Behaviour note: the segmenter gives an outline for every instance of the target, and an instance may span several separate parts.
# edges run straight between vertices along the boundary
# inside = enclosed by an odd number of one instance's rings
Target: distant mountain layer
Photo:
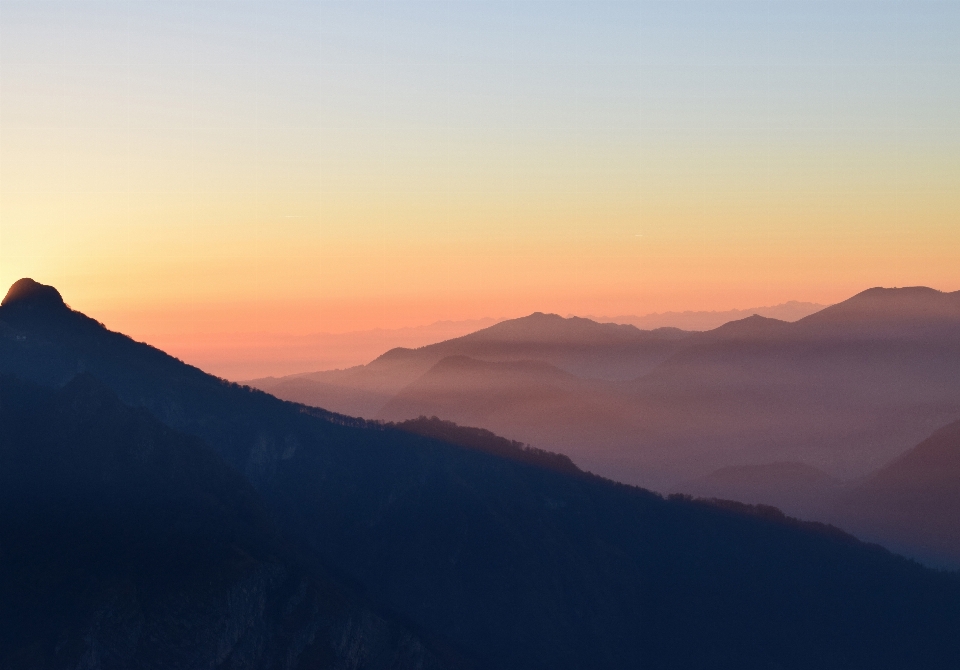
[[[791,322],[798,320],[823,309],[826,305],[807,302],[790,301],[779,305],[753,308],[718,311],[693,311],[652,313],[640,316],[628,315],[601,317],[588,317],[598,322],[607,323],[629,324],[641,329],[652,329],[670,327],[691,331],[700,331],[711,330],[731,321],[739,320],[755,315]]]
[[[279,397],[367,418],[401,421],[423,415],[481,427],[515,440],[568,455],[580,467],[618,480],[668,491],[723,467],[802,462],[836,479],[861,478],[916,444],[934,429],[960,417],[960,295],[922,288],[872,289],[792,323],[754,315],[699,334],[670,329],[644,331],[631,327],[542,314],[506,321],[473,334],[415,350],[395,349],[363,367],[250,382]]]
[[[445,358],[470,358],[477,361],[526,365],[527,361],[537,361],[578,378],[608,380],[627,380],[651,370],[678,350],[688,333],[674,329],[642,331],[632,326],[599,323],[574,317],[567,319],[555,315],[536,313],[527,317],[505,321],[465,336],[415,349],[392,349],[366,365],[348,369],[255,380],[246,383],[278,396],[352,415],[370,418],[381,416],[381,410],[404,388],[424,375]],[[436,411],[424,411],[400,418],[412,418],[420,414],[431,415]]]
[[[543,462],[511,442],[445,425],[382,426],[287,402],[212,378],[152,348],[134,342],[61,305],[23,298],[0,306],[0,371],[45,387],[61,387],[81,373],[94,377],[130,406],[141,408],[190,439],[170,434],[170,454],[143,455],[151,427],[116,431],[108,419],[91,414],[90,440],[54,438],[73,429],[44,417],[44,399],[21,394],[29,420],[12,415],[13,427],[40,441],[12,446],[13,462],[27,454],[16,481],[22,492],[4,499],[3,516],[20,535],[0,537],[3,561],[14,555],[25,573],[3,572],[13,598],[0,600],[6,621],[48,622],[54,638],[87,642],[89,630],[122,631],[108,646],[129,654],[132,626],[112,622],[143,620],[142,631],[159,631],[170,609],[151,610],[155,601],[217,613],[217,602],[231,604],[221,621],[232,637],[239,628],[265,631],[255,642],[287,644],[270,626],[289,613],[285,590],[243,591],[257,602],[229,596],[233,583],[261,564],[286,564],[285,546],[297,555],[304,576],[332,574],[343,593],[364,594],[389,631],[406,630],[423,643],[423,658],[465,659],[482,668],[811,668],[954,668],[960,660],[960,579],[932,571],[828,527],[799,523],[768,509],[666,498]],[[26,550],[6,548],[44,531],[42,524],[16,528],[31,485],[62,492],[68,519],[49,532],[72,532],[84,542],[55,542],[62,552],[51,557],[43,541]],[[223,577],[181,585],[142,568],[156,552],[161,563],[169,558],[161,539],[173,538],[189,559],[192,542],[177,542],[209,527],[210,570]],[[106,576],[75,598],[25,596],[24,583],[56,584],[58,576],[85,564],[88,549],[91,563]],[[273,545],[249,491],[215,466],[180,467],[199,439],[251,486],[283,544]],[[108,482],[112,472],[121,485],[94,490],[92,501],[58,484],[61,477]],[[33,464],[50,443],[74,448],[60,473]],[[83,656],[89,647],[73,652],[87,668],[118,667],[112,659]],[[60,415],[77,406],[71,384],[62,393]],[[74,520],[88,509],[106,511],[89,526]],[[178,517],[167,493],[199,515]],[[236,553],[247,554],[233,573],[222,562]],[[92,542],[116,517],[121,531]],[[123,606],[93,606],[102,592]],[[207,667],[242,667],[219,655]],[[405,655],[389,667],[422,667]],[[76,605],[48,616],[47,603]],[[340,667],[377,667],[352,657]],[[102,556],[122,556],[115,574]],[[141,666],[171,667],[158,655]],[[151,500],[174,516],[151,515]],[[204,628],[202,615],[178,622]],[[297,602],[331,602],[320,593]],[[327,656],[310,667],[339,666]],[[125,567],[143,576],[116,577]],[[55,654],[64,647],[40,645]],[[127,533],[131,518],[141,526]]]
[[[430,324],[400,328],[382,328],[350,332],[320,332],[300,335],[270,332],[226,333],[166,331],[158,329],[156,316],[145,320],[154,326],[141,325],[132,335],[212,374],[232,380],[299,374],[308,371],[342,369],[368,363],[384,352],[394,348],[416,348],[469,334],[500,322],[503,318],[485,318],[438,321]],[[693,331],[712,329],[727,322],[756,314],[792,322],[824,307],[822,305],[793,301],[776,306],[714,312],[670,312],[641,316],[589,317],[597,322],[633,325],[646,331],[668,326]],[[107,324],[114,319],[129,323],[131,318],[115,313],[107,313]]]
[[[960,565],[960,421],[943,428],[844,494],[833,512],[833,517],[867,538],[919,554],[931,562],[954,566]]]

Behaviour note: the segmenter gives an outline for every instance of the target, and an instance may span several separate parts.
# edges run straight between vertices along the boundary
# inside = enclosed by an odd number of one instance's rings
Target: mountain
[[[548,364],[577,377],[588,379],[623,380],[633,378],[651,369],[677,350],[687,333],[674,329],[642,331],[632,326],[599,323],[578,317],[566,318],[551,314],[535,313],[529,316],[505,321],[467,335],[416,349],[394,348],[368,364],[348,369],[255,380],[246,383],[282,398],[367,418],[380,417],[385,405],[399,392],[447,357],[465,357],[484,362],[513,363],[536,361]]]
[[[199,440],[166,428],[143,409],[130,409],[89,375],[81,374],[59,391],[37,388],[10,377],[0,377],[0,611],[0,666],[7,668],[92,668],[205,667],[310,668],[326,665],[373,668],[444,667],[411,632],[384,619],[323,576],[305,568],[278,535],[262,502],[248,482]]]
[[[522,443],[506,439],[484,429],[461,426],[449,421],[444,421],[434,417],[420,417],[391,425],[401,430],[448,443],[492,454],[515,461],[532,464],[542,468],[570,474],[581,475],[586,474],[574,465],[567,456],[530,447]]]
[[[807,302],[790,301],[779,305],[720,311],[692,311],[652,313],[641,316],[625,315],[609,317],[588,317],[595,321],[607,323],[629,324],[641,329],[654,329],[666,327],[678,328],[688,331],[702,331],[711,330],[729,322],[746,318],[755,315],[792,322],[824,309],[825,305]]]
[[[420,415],[438,416],[463,425],[480,426],[528,444],[557,446],[574,450],[579,463],[591,465],[592,445],[603,445],[632,430],[632,424],[619,413],[608,382],[581,379],[550,364],[538,361],[486,362],[463,356],[452,356],[443,359],[400,391],[381,408],[375,418],[390,421],[400,421]]]
[[[699,476],[719,467],[787,461],[801,461],[842,480],[864,476],[911,447],[937,427],[960,417],[960,293],[946,293],[924,288],[869,290],[794,323],[753,317],[689,337],[681,351],[635,382],[629,407],[644,418],[640,424],[658,438],[639,446],[638,465],[662,469],[662,478]]]
[[[767,464],[744,466],[730,466],[719,469],[705,476],[675,485],[678,492],[705,498],[725,498],[751,504],[762,504],[776,507],[792,515],[804,518],[822,518],[844,489],[844,484],[820,470],[800,462],[777,462]]]
[[[933,571],[826,526],[796,522],[770,509],[663,497],[644,490],[464,444],[486,436],[454,435],[457,445],[395,426],[371,423],[291,403],[211,377],[156,350],[108,330],[57,301],[42,304],[27,297],[5,301],[0,310],[0,371],[48,388],[62,388],[82,372],[97,378],[127,405],[147,411],[169,428],[201,441],[250,484],[279,535],[298,557],[306,574],[327,574],[424,642],[425,650],[470,659],[483,668],[810,668],[954,668],[960,660],[960,578]],[[227,528],[240,507],[233,503],[216,506],[204,517]],[[85,547],[63,543],[58,559],[70,566]],[[140,485],[135,464],[123,471],[136,492]],[[57,573],[38,563],[37,579],[55,579]],[[188,601],[200,593],[187,586],[181,592]],[[124,610],[110,605],[102,611],[120,617]],[[160,521],[143,525],[148,539]],[[28,486],[35,474],[17,478]],[[80,620],[67,611],[65,621]]]
[[[834,518],[841,520],[864,536],[924,557],[928,562],[960,567],[960,445],[960,422],[955,422],[940,429],[901,456],[852,488],[838,504]]]
[[[479,426],[519,441],[568,455],[578,466],[607,477],[667,492],[724,467],[750,467],[782,462],[803,463],[841,481],[864,477],[917,443],[936,428],[960,417],[960,294],[918,287],[894,289],[873,288],[794,322],[754,315],[706,332],[652,331],[539,314],[499,324],[475,334],[415,350],[393,350],[362,367],[254,384],[282,398],[383,420],[399,421],[423,415]],[[739,497],[745,492],[729,478],[730,487],[713,489],[722,497]],[[810,508],[794,498],[791,510]]]
[[[385,418],[405,418],[416,413],[416,407],[423,403],[436,408],[445,416],[462,413],[457,422],[473,425],[488,423],[498,414],[511,412],[514,408],[537,404],[541,413],[548,413],[551,403],[567,406],[565,395],[578,389],[581,381],[574,376],[549,364],[538,361],[487,362],[464,356],[451,356],[442,359],[390,400],[378,415]]]
[[[833,333],[853,337],[873,339],[885,337],[892,338],[944,337],[956,331],[956,325],[960,317],[960,292],[946,293],[926,287],[884,288],[876,287],[863,292],[851,299],[824,309],[800,321],[800,330],[808,335]]]

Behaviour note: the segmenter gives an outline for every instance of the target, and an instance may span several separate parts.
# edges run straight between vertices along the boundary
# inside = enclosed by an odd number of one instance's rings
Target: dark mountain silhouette
[[[864,536],[922,557],[931,563],[960,567],[960,422],[955,422],[937,431],[925,440],[847,492],[839,503],[834,517],[855,529]]]
[[[960,317],[960,292],[947,293],[926,287],[884,288],[877,287],[867,290],[848,300],[826,308],[799,321],[801,331],[811,336],[831,333],[851,337],[874,339],[880,337],[903,338],[932,336],[936,338],[944,336],[944,331],[953,332]]]
[[[260,668],[367,667],[443,667],[413,635],[380,617],[322,577],[302,567],[279,537],[251,484],[200,441],[167,428],[142,409],[129,409],[89,375],[79,375],[60,391],[42,390],[9,377],[0,377],[0,664],[5,668],[255,667]]]
[[[54,287],[41,284],[29,278],[24,278],[14,283],[9,289],[0,306],[11,306],[19,304],[26,309],[38,308],[44,309],[65,307],[62,297]]]
[[[825,526],[795,522],[769,509],[664,498],[643,490],[532,463],[290,403],[210,377],[151,348],[132,341],[63,306],[40,307],[21,302],[0,306],[0,370],[48,387],[61,387],[84,370],[106,384],[127,404],[144,408],[168,425],[202,440],[252,485],[280,533],[303,559],[303,570],[331,570],[338,582],[360,588],[379,611],[394,613],[434,649],[450,649],[488,668],[772,668],[953,668],[960,660],[960,582],[956,575],[934,572]]]
[[[577,475],[584,475],[583,471],[576,467],[569,458],[563,455],[534,448],[519,442],[505,439],[485,429],[461,426],[453,422],[440,420],[436,417],[421,417],[390,425],[400,430],[435,439],[444,442],[492,454],[515,461],[532,464],[545,469]]]
[[[537,361],[551,365],[574,376],[587,379],[627,380],[650,370],[676,350],[688,333],[670,327],[644,332],[630,325],[604,324],[577,317],[565,318],[552,314],[535,313],[527,317],[505,321],[468,335],[417,349],[392,349],[365,366],[279,378],[252,380],[249,384],[282,398],[367,418],[382,416],[384,406],[405,387],[419,378],[445,358],[460,356],[484,362],[507,363]]]
[[[797,462],[780,462],[751,466],[730,466],[722,468],[706,476],[679,484],[675,487],[680,492],[704,498],[729,498],[731,492],[735,492],[737,500],[746,503],[774,506],[794,516],[805,518],[821,518],[829,511],[844,488],[842,482],[811,466]]]

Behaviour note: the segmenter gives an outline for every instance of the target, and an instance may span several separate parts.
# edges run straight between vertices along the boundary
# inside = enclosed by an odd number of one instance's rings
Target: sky
[[[797,300],[829,304],[872,286],[924,285],[960,290],[960,2],[572,2],[236,1],[0,2],[0,285],[27,276],[58,287],[72,306],[134,336],[269,332],[299,334],[417,326],[443,320],[520,316],[534,311],[596,315],[741,308]]]

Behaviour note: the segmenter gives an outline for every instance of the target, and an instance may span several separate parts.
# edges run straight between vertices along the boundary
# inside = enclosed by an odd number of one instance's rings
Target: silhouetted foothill
[[[65,304],[60,293],[52,286],[41,284],[29,278],[24,278],[17,281],[11,286],[2,302],[1,306],[11,306],[15,305],[24,307],[63,308]]]
[[[70,310],[33,310],[4,305],[0,318],[16,335],[0,337],[0,374],[16,376],[0,400],[0,497],[0,568],[0,668],[132,668],[205,667],[220,670],[336,667],[414,669],[429,655],[443,655],[434,666],[499,670],[674,670],[679,668],[956,670],[960,665],[960,585],[956,574],[938,573],[831,529],[788,519],[771,508],[672,499],[584,474],[517,461],[530,453],[492,433],[425,420],[425,435],[287,402],[216,378]],[[598,344],[556,347],[530,367],[546,336],[513,343],[489,331],[496,348],[475,339],[425,348],[400,362],[421,376],[445,360],[459,370],[491,371],[499,389],[532,370],[536,380],[578,380],[568,369]],[[675,370],[655,391],[685,412],[685,391],[716,361],[716,398],[748,385],[756,342],[689,334],[673,349],[636,330],[634,337],[656,346],[632,349],[634,370],[655,363]],[[912,379],[951,381],[959,364],[922,367]],[[584,443],[598,445],[606,416],[592,406]],[[730,407],[718,402],[684,418],[699,428]],[[587,358],[580,370],[604,371],[621,358],[619,346],[609,346],[601,367]],[[312,638],[319,656],[303,656],[299,667],[287,660]],[[100,396],[81,369],[118,397],[98,408]],[[801,370],[819,359],[803,350],[786,350]],[[845,394],[879,385],[866,376],[839,388]],[[317,575],[317,597],[301,598],[299,585]],[[532,397],[548,407],[566,388],[555,383],[557,391]],[[772,349],[759,371],[774,370],[782,349]],[[349,663],[362,640],[371,663]],[[355,629],[361,610],[382,623]],[[669,362],[696,345],[689,366]],[[257,535],[258,516],[277,537]],[[863,347],[858,340],[837,354],[845,357]],[[775,376],[791,389],[799,374]],[[752,395],[743,406],[770,411]],[[426,652],[406,655],[410,638]],[[814,414],[803,413],[789,428],[801,427]],[[854,369],[872,371],[879,354]],[[238,651],[236,656],[210,658],[221,649]],[[902,380],[909,358],[892,370]],[[816,369],[834,370],[836,356]]]

